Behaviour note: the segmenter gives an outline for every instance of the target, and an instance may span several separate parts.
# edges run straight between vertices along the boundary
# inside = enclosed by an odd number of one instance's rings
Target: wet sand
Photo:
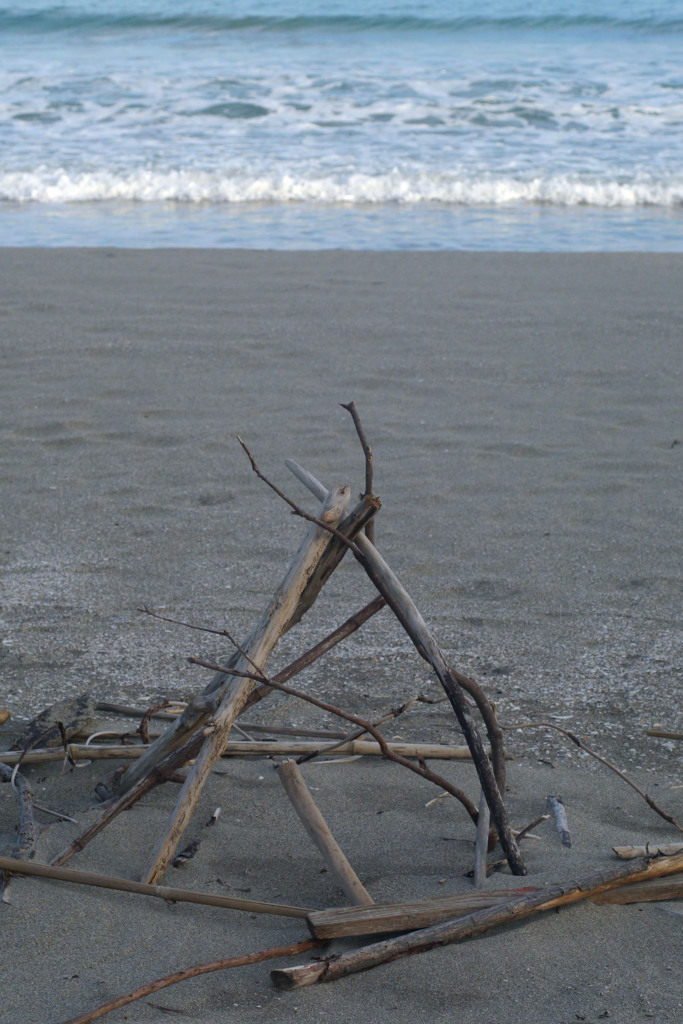
[[[477,677],[497,702],[502,723],[548,719],[585,736],[682,818],[681,743],[646,736],[649,725],[683,730],[680,610],[683,258],[669,255],[399,254],[0,249],[0,485],[1,489],[0,702],[14,717],[0,732],[9,741],[25,719],[53,701],[88,691],[99,699],[138,704],[190,694],[206,681],[187,656],[222,657],[224,641],[152,621],[136,611],[145,604],[174,617],[245,633],[284,574],[303,528],[255,477],[234,437],[239,432],[280,487],[312,507],[282,460],[293,456],[330,484],[363,485],[363,457],[342,401],[356,400],[375,452],[378,545],[413,595],[454,666]],[[445,1021],[541,1021],[675,1019],[680,1012],[681,918],[652,903],[640,907],[578,907],[494,936],[434,952],[337,983],[287,995],[271,990],[267,964],[190,983],[152,1000],[181,1010],[187,1020]],[[301,928],[238,916],[29,881],[14,881],[12,907],[1,907],[13,935],[1,954],[11,981],[8,1022],[57,1022],[117,992],[189,963],[297,939]],[[426,896],[467,888],[471,830],[463,813],[444,802],[425,811],[432,790],[391,765],[361,762],[308,769],[342,844],[376,900]],[[510,815],[519,826],[543,812],[547,792],[560,792],[568,804],[576,842],[565,851],[549,822],[528,845],[530,880],[562,880],[611,863],[613,844],[677,837],[634,793],[554,733],[533,730],[508,733]],[[213,779],[205,802],[224,805],[224,832],[211,834],[182,876],[187,887],[240,886],[246,871],[253,897],[322,906],[341,902],[282,795],[268,761],[248,761]],[[415,694],[439,690],[386,610],[299,681],[353,711],[378,714]],[[72,864],[135,877],[174,794],[159,792]],[[281,666],[373,596],[356,564],[338,570],[313,611],[283,642],[270,665]],[[420,706],[393,726],[390,735],[447,741],[460,739],[447,709]],[[90,803],[91,768],[58,780],[53,769],[26,773],[64,811]],[[253,714],[263,722],[333,725],[331,717],[276,697]],[[10,787],[0,788],[1,834],[7,850],[16,813]],[[156,1022],[164,1011],[139,1003],[109,1018]],[[48,857],[73,825],[46,831],[38,857]],[[32,942],[42,952],[39,967],[24,952]]]

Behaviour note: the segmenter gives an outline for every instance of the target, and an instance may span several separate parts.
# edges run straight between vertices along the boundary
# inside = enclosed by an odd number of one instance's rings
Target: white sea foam
[[[239,204],[260,203],[367,204],[445,204],[471,206],[502,206],[514,204],[544,204],[556,206],[586,206],[607,208],[649,206],[669,208],[683,206],[683,175],[663,181],[642,176],[630,181],[563,175],[517,178],[508,174],[460,174],[444,171],[408,172],[398,168],[381,174],[356,173],[334,174],[261,173],[235,169],[224,173],[187,169],[175,170],[140,169],[121,173],[107,170],[76,173],[44,167],[33,171],[0,173],[0,200],[18,203],[66,204],[114,201]]]

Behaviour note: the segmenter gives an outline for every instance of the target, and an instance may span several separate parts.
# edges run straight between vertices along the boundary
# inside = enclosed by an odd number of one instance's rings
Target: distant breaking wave
[[[542,29],[552,31],[582,28],[601,28],[641,32],[668,33],[683,31],[683,18],[651,15],[631,18],[596,14],[568,14],[491,16],[475,15],[445,18],[379,14],[363,16],[354,14],[293,16],[235,16],[207,13],[176,15],[169,13],[121,13],[95,10],[75,12],[59,6],[37,11],[23,11],[12,8],[0,8],[0,31],[16,30],[37,33],[111,29],[116,30],[184,29],[213,32],[255,31],[268,32],[293,32],[322,30],[362,32],[376,30],[403,32],[447,32],[458,33],[476,30],[521,31]]]
[[[469,206],[542,205],[571,207],[584,206],[607,208],[647,206],[676,207],[683,205],[683,176],[663,182],[644,177],[629,181],[603,180],[567,175],[517,179],[509,175],[473,174],[458,176],[446,173],[404,174],[397,169],[383,174],[313,175],[305,177],[288,174],[234,172],[223,174],[193,170],[139,170],[124,174],[110,171],[72,172],[42,168],[35,171],[0,173],[0,201],[17,203],[58,204],[118,201],[139,202],[171,202],[191,204],[304,203],[324,205],[347,204],[443,204]]]

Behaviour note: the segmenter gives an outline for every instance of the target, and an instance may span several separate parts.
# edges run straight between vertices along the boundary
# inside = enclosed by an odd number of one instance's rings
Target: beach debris
[[[613,888],[677,873],[683,869],[683,852],[670,857],[645,858],[632,861],[608,871],[594,873],[573,881],[517,896],[489,908],[478,910],[459,919],[449,920],[340,955],[323,963],[319,962],[272,971],[270,976],[277,988],[292,989],[317,983],[330,981],[392,961],[401,957],[482,934],[492,929],[541,912],[595,897]]]
[[[158,979],[124,995],[113,999],[93,1010],[63,1023],[64,1024],[88,1024],[120,1008],[172,985],[204,974],[253,964],[272,959],[280,959],[297,955],[320,946],[321,942],[314,939],[308,939],[291,945],[261,950],[253,953],[225,958],[210,962],[198,964]]]
[[[8,709],[0,707],[0,726],[4,725],[8,721],[10,720],[11,716],[10,712]]]
[[[279,587],[242,645],[227,629],[214,629],[177,620],[143,607],[145,615],[226,638],[233,652],[220,664],[193,656],[189,661],[214,673],[204,689],[182,702],[162,701],[147,709],[92,702],[87,695],[52,707],[31,722],[11,751],[0,752],[0,779],[13,783],[20,798],[22,818],[13,857],[0,857],[0,872],[39,876],[163,898],[305,920],[314,938],[289,946],[198,965],[154,981],[65,1024],[83,1024],[185,978],[274,957],[297,955],[336,938],[392,932],[405,933],[351,952],[319,957],[312,963],[271,972],[274,984],[286,989],[332,980],[400,957],[483,933],[493,928],[586,898],[604,904],[682,898],[683,844],[649,844],[618,855],[634,858],[618,867],[552,886],[483,891],[486,875],[503,866],[519,877],[527,873],[519,845],[548,814],[517,831],[511,827],[504,801],[506,774],[505,729],[552,728],[622,777],[662,817],[679,830],[683,828],[618,769],[569,730],[549,722],[529,722],[502,727],[495,706],[478,683],[450,666],[408,592],[374,545],[373,523],[381,504],[372,491],[372,453],[353,402],[343,406],[351,415],[366,459],[365,491],[353,505],[349,486],[329,488],[292,459],[285,465],[320,503],[316,515],[306,512],[268,479],[240,438],[253,470],[309,527]],[[389,904],[376,904],[338,845],[298,767],[324,754],[332,755],[337,765],[347,756],[382,756],[439,787],[440,795],[425,806],[447,796],[455,796],[476,828],[473,890],[466,894]],[[158,884],[168,867],[181,867],[198,852],[199,839],[181,846],[205,783],[221,757],[287,758],[276,766],[280,781],[304,827],[351,907],[317,910],[188,891]],[[428,663],[446,695],[434,700],[419,694],[371,721],[290,685],[290,680],[359,629],[388,605],[421,657]],[[93,761],[110,757],[125,762],[95,787],[104,804],[101,815],[46,866],[30,861],[37,835],[30,789],[18,770],[20,765],[64,759],[76,767],[83,757]],[[176,804],[147,861],[141,882],[67,869],[62,866],[119,815],[156,787],[170,781],[182,783]],[[266,673],[266,662],[281,638],[306,614],[347,552],[352,554],[378,592],[372,601],[275,675]],[[465,739],[465,745],[387,741],[380,728],[419,703],[434,704],[449,701]],[[247,709],[274,692],[284,693],[349,723],[345,731],[246,723],[241,717]],[[97,710],[140,718],[137,742],[126,742],[127,734],[97,732],[80,742]],[[431,767],[433,760],[472,760],[479,781],[475,799]],[[572,846],[565,808],[559,796],[547,796],[563,844]],[[504,857],[490,864],[486,859],[499,841]],[[152,719],[167,726],[157,737],[149,734]],[[219,805],[204,826],[214,827],[222,811]]]
[[[663,738],[675,740],[683,740],[683,732],[676,732],[657,727],[653,727],[646,730],[646,735],[659,738]]]
[[[571,848],[572,842],[567,820],[566,809],[563,802],[559,796],[547,795],[547,802],[553,813],[555,820],[557,829],[562,845]]]
[[[648,843],[644,845],[632,846],[618,846],[613,848],[614,853],[621,859],[635,859],[641,857],[647,857],[660,855],[665,856],[670,856],[679,852],[683,851],[683,843],[671,843],[667,844],[657,843]]]
[[[195,856],[199,849],[200,845],[200,841],[195,839],[175,855],[170,865],[175,868],[181,868],[190,860]]]
[[[60,701],[52,705],[30,721],[15,740],[13,746],[13,750],[24,750],[39,746],[46,747],[63,745],[64,739],[68,740],[78,733],[83,731],[95,720],[95,702],[89,694],[85,693],[76,698]]]
[[[20,862],[30,859],[34,854],[37,841],[40,835],[40,828],[35,820],[32,789],[28,782],[16,768],[12,770],[8,765],[0,763],[0,781],[11,784],[19,800],[20,816],[17,838],[12,853],[13,858]],[[6,872],[2,871],[0,882],[1,901],[7,905],[10,901],[9,876]]]
[[[217,822],[222,810],[220,806],[217,806],[207,822],[205,827],[211,827],[215,826]]]
[[[325,863],[347,897],[352,904],[364,906],[371,905],[375,902],[365,888],[345,856],[316,804],[297,763],[293,760],[287,759],[278,765],[277,772],[281,782],[291,802],[307,833],[322,855]]]
[[[658,815],[671,824],[679,831],[683,832],[683,826],[670,813],[658,806],[654,799],[629,778],[626,774],[610,761],[587,745],[580,737],[565,728],[546,721],[539,722],[525,722],[502,726],[504,731],[541,728],[553,730],[565,736],[574,744],[604,765],[621,779],[643,798],[646,802]]]

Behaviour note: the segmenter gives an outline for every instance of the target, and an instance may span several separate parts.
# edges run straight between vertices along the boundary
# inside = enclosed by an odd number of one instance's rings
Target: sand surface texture
[[[681,517],[683,257],[571,255],[54,251],[0,250],[0,486],[1,490],[0,701],[14,716],[0,731],[5,748],[27,718],[57,700],[88,692],[98,699],[144,706],[161,697],[187,697],[207,681],[186,657],[224,658],[227,641],[160,623],[136,612],[141,605],[244,636],[284,574],[305,529],[255,477],[234,437],[238,431],[275,482],[313,511],[314,504],[282,464],[291,455],[330,484],[364,485],[362,454],[342,401],[356,400],[375,452],[378,545],[417,602],[453,665],[477,677],[497,703],[502,724],[543,719],[571,729],[621,766],[671,812],[683,819],[682,743],[645,735],[651,725],[681,731]],[[677,902],[606,908],[586,903],[474,941],[426,953],[334,983],[285,994],[271,987],[268,963],[193,980],[107,1018],[140,1022],[193,1021],[435,1022],[568,1024],[577,1020],[678,1021],[683,1014],[681,914]],[[307,930],[295,921],[184,905],[36,880],[14,880],[2,917],[0,1020],[13,1024],[55,1024],[150,979],[196,962],[299,940]],[[463,810],[450,800],[425,808],[435,789],[394,764],[367,759],[306,767],[306,778],[352,864],[376,900],[412,899],[469,890],[473,830]],[[345,903],[290,807],[269,760],[224,761],[208,785],[187,836],[203,840],[197,857],[165,878],[168,884],[320,908]],[[567,806],[574,845],[564,848],[550,820],[523,846],[532,886],[614,865],[613,845],[680,838],[630,788],[552,731],[509,732],[508,807],[515,826],[544,812],[547,793],[560,793]],[[297,681],[352,711],[376,716],[421,691],[437,697],[438,687],[387,610]],[[178,791],[167,785],[123,816],[70,866],[137,878]],[[92,791],[105,766],[61,771],[61,766],[26,769],[39,803],[77,815],[80,825],[52,824],[41,837],[36,859],[48,860],[94,815]],[[282,641],[269,666],[279,668],[374,596],[356,563],[338,569],[311,613]],[[419,705],[388,728],[387,736],[461,742],[449,708]],[[338,727],[330,715],[276,696],[251,713],[252,722]],[[8,785],[0,786],[0,848],[12,848],[17,801]],[[478,795],[471,767],[452,763],[443,773]],[[493,874],[489,888],[516,884],[509,874]],[[203,826],[217,804],[223,807],[217,827]]]

